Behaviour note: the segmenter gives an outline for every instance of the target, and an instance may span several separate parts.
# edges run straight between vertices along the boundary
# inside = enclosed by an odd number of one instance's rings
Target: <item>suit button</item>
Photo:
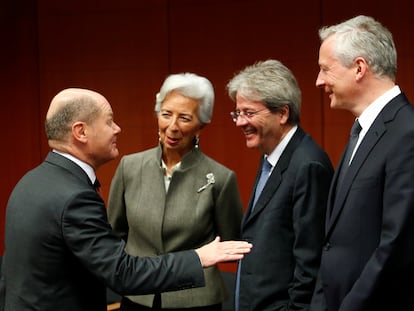
[[[324,246],[324,251],[328,251],[331,247],[330,243],[328,241]]]

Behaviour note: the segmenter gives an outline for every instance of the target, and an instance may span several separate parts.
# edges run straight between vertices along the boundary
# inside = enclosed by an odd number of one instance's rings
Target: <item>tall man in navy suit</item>
[[[253,243],[252,252],[239,262],[238,268],[235,301],[237,311],[292,310],[308,310],[318,273],[324,230],[324,219],[330,181],[333,174],[333,168],[327,155],[299,125],[300,118],[301,92],[296,80],[291,71],[277,60],[267,60],[247,67],[235,76],[228,84],[229,95],[236,103],[236,108],[232,113],[232,119],[245,135],[247,147],[260,150],[263,154],[260,167],[264,166],[264,170],[259,170],[256,181],[247,210],[242,222],[242,238]],[[268,178],[265,183],[262,177]]]
[[[219,242],[219,238],[201,248],[149,258],[128,256],[124,251],[125,243],[113,234],[107,219],[104,202],[95,189],[96,180],[95,169],[118,156],[117,137],[121,130],[114,121],[111,106],[103,96],[93,91],[81,89],[67,89],[54,96],[46,117],[46,132],[51,150],[43,163],[26,174],[18,183],[12,193],[7,206],[5,241],[5,254],[2,267],[2,291],[5,284],[5,311],[37,310],[42,311],[102,311],[106,310],[106,285],[121,294],[142,294],[204,286],[203,267],[211,266],[221,261],[236,260],[249,251],[250,245],[245,242]]]
[[[403,311],[414,310],[414,109],[395,82],[397,69],[396,50],[391,33],[372,17],[358,16],[337,25],[322,28],[319,33],[322,42],[319,51],[319,62],[320,70],[315,84],[329,94],[331,108],[349,110],[355,117],[361,128],[354,149],[348,146],[346,151],[350,156],[345,160],[343,155],[333,179],[328,202],[325,240],[318,283],[310,310],[319,311],[365,311],[382,310]]]

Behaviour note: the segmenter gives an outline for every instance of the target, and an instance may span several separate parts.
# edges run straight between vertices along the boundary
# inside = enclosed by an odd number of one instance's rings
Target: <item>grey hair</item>
[[[88,123],[92,123],[98,116],[100,112],[100,109],[97,102],[93,98],[87,94],[82,94],[78,96],[74,95],[70,97],[60,98],[61,106],[50,116],[46,118],[45,125],[45,129],[48,140],[65,141],[71,131],[72,125],[75,121],[80,121]]]
[[[322,27],[319,31],[319,36],[322,42],[333,34],[333,39],[335,43],[334,53],[338,59],[344,66],[348,67],[352,66],[353,62],[357,57],[361,57],[365,59],[370,67],[373,73],[379,77],[387,76],[395,82],[397,69],[397,53],[391,32],[380,23],[371,17],[360,15],[336,25]]]
[[[211,122],[214,104],[214,90],[212,84],[207,78],[191,73],[181,73],[169,75],[161,86],[159,93],[156,96],[155,112],[158,114],[166,97],[170,92],[175,91],[184,96],[198,100],[199,104],[198,115],[200,121],[203,125]]]
[[[250,101],[261,101],[270,111],[276,111],[282,108],[286,105],[289,107],[289,115],[288,124],[297,124],[300,120],[301,98],[301,91],[295,77],[291,71],[279,61],[270,59],[271,60],[261,61],[247,67],[234,76],[227,85],[229,97],[235,102],[237,93]]]

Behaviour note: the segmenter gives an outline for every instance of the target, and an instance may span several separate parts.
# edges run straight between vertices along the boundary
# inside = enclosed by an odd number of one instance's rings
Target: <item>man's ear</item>
[[[77,121],[79,122],[75,122],[72,126],[72,134],[75,140],[79,141],[84,143],[87,142],[87,137],[86,124],[85,122]]]
[[[357,57],[354,62],[355,66],[355,76],[356,80],[360,80],[365,74],[368,68],[368,65],[365,59],[361,57]]]
[[[289,117],[290,113],[289,106],[287,105],[285,105],[279,109],[277,113],[279,113],[281,118],[280,121],[281,124],[287,124]]]

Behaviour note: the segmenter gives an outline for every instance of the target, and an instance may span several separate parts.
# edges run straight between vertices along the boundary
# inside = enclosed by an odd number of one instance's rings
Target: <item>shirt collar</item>
[[[395,97],[398,96],[401,92],[400,88],[397,85],[392,88],[379,97],[368,106],[358,118],[358,120],[361,126],[363,131],[366,132],[370,127],[383,108]]]
[[[169,176],[167,172],[167,167],[164,161],[163,160],[162,158],[161,160],[161,165],[164,172],[164,175]],[[177,170],[181,167],[181,161],[179,162],[175,165],[172,168],[172,172],[176,171]]]
[[[75,157],[70,154],[53,149],[52,152],[54,152],[74,162],[83,169],[88,176],[92,183],[93,185],[96,179],[96,175],[94,169],[90,165],[85,162],[82,161]]]
[[[280,157],[299,126],[295,125],[288,132],[282,140],[276,147],[272,152],[271,154],[267,156],[267,159],[272,166],[272,170],[277,163]]]

